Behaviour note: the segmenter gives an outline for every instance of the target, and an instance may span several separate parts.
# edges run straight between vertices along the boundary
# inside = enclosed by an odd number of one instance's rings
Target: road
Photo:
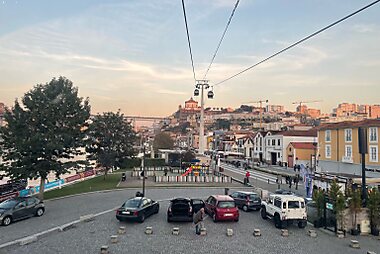
[[[279,187],[283,189],[289,190],[289,185],[285,184],[285,178],[282,179],[282,184],[277,184],[276,181],[277,177],[275,175],[258,171],[253,169],[254,170],[248,170],[250,173],[250,183],[255,187],[262,188],[274,192]],[[239,167],[239,168],[231,164],[221,163],[220,165],[224,170],[224,174],[231,176],[242,181],[244,180],[246,172],[243,168]],[[302,182],[300,182],[296,191],[294,184],[290,190],[301,196],[305,196],[306,192],[304,186]]]
[[[368,250],[378,250],[378,241],[374,240],[369,237],[356,237],[360,242],[361,250],[356,250],[349,247],[350,237],[342,240],[318,230],[318,238],[310,238],[306,233],[308,229],[300,229],[294,226],[289,227],[289,237],[280,237],[280,230],[276,229],[271,220],[263,220],[258,212],[241,213],[239,222],[212,222],[211,218],[206,218],[204,223],[208,233],[205,237],[195,235],[193,223],[166,223],[166,212],[169,202],[161,202],[159,213],[148,218],[143,224],[135,223],[123,223],[116,221],[114,213],[108,213],[98,217],[93,221],[79,224],[75,227],[62,232],[55,232],[35,242],[25,246],[14,246],[0,250],[0,253],[26,253],[30,254],[51,253],[99,253],[101,245],[108,245],[110,253],[230,253],[301,254],[340,253],[349,254],[364,253]],[[49,209],[60,209],[64,212],[55,211],[55,218],[62,216],[67,220],[71,219],[65,213],[77,218],[82,214],[97,211],[117,205],[135,192],[132,190],[94,194],[48,202]],[[205,197],[211,194],[221,193],[224,189],[201,189],[160,189],[148,190],[148,194],[156,199],[166,199],[175,196]],[[2,239],[9,234],[16,234],[31,227],[39,228],[41,224],[50,224],[52,219],[48,215],[54,211],[49,210],[45,217],[22,221],[5,228],[1,228],[0,234]],[[116,234],[120,225],[126,226],[126,235],[119,235],[119,242],[115,244],[110,244],[110,236]],[[252,234],[254,228],[261,229],[262,237],[254,238]],[[144,235],[145,226],[153,226],[153,235]],[[174,227],[180,227],[180,236],[172,235],[170,230]],[[226,236],[226,228],[234,229],[234,235],[230,238]]]

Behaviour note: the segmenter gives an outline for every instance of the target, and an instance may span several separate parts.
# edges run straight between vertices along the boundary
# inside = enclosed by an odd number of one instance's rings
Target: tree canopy
[[[84,99],[78,96],[78,89],[74,87],[72,82],[64,77],[54,78],[48,83],[37,85],[23,96],[20,103],[17,99],[14,106],[6,111],[4,118],[7,124],[1,128],[0,135],[0,144],[2,148],[3,163],[1,167],[12,179],[41,178],[40,189],[40,198],[43,199],[44,185],[46,178],[50,172],[54,172],[57,177],[66,172],[70,168],[78,168],[78,162],[72,159],[76,156],[82,154],[79,148],[83,146],[83,140],[85,136],[84,130],[86,126],[86,122],[90,115],[90,108],[88,99]]]
[[[161,132],[156,135],[155,136],[153,143],[153,147],[156,152],[159,149],[172,149],[174,146],[174,142],[173,140],[168,133],[162,132]]]
[[[88,141],[86,145],[86,152],[89,154],[88,159],[96,161],[99,165],[103,167],[106,176],[108,171],[112,168],[118,168],[124,159],[130,158],[132,156],[136,154],[133,146],[136,140],[136,135],[132,128],[131,124],[126,121],[123,114],[118,111],[117,113],[109,112],[103,113],[102,115],[98,114],[93,118],[88,130]]]

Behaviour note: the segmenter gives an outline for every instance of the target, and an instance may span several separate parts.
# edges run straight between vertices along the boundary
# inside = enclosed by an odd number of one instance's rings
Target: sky
[[[11,106],[35,85],[49,82],[53,77],[64,76],[71,80],[79,89],[80,96],[89,98],[93,113],[120,110],[127,115],[148,116],[168,116],[193,95],[194,82],[188,47],[181,0],[22,0],[0,0],[0,101]],[[213,100],[206,100],[206,107],[237,107],[248,102],[268,98],[269,104],[284,105],[287,110],[295,110],[294,101],[321,101],[306,105],[329,113],[339,103],[380,104],[380,2],[368,9],[255,68],[213,88],[215,96]],[[252,65],[310,34],[370,3],[370,0],[310,0],[306,1],[296,0],[269,1],[264,0],[241,0],[212,66],[206,78],[213,85]],[[186,10],[194,61],[196,78],[202,80],[236,1],[237,0],[185,0]]]

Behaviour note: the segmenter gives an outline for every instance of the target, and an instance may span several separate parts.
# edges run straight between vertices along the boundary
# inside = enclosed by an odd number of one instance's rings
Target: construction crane
[[[299,105],[299,109],[301,114],[302,114],[302,104],[311,103],[322,102],[322,100],[315,100],[313,101],[304,101],[294,102],[291,104],[295,104]]]
[[[252,101],[246,103],[249,104],[259,104],[260,106],[260,131],[262,127],[262,103],[268,103],[268,102],[267,98],[266,100]]]

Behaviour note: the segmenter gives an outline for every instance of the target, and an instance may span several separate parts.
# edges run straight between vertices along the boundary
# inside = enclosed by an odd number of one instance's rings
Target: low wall
[[[155,176],[155,182],[169,182],[180,183],[184,182],[191,183],[231,183],[232,181],[231,177],[225,176]]]

